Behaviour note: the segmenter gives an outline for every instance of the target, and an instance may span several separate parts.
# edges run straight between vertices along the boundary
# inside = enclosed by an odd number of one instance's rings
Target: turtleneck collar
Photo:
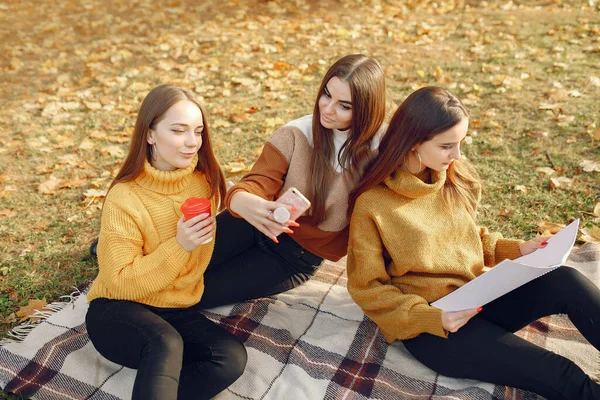
[[[188,167],[171,171],[163,171],[155,168],[146,160],[142,174],[135,179],[136,183],[145,188],[152,191],[163,194],[175,194],[179,193],[184,189],[196,166],[198,161],[198,155],[196,155]]]
[[[348,129],[344,130],[332,129],[332,131],[334,135],[334,141],[336,142],[340,142],[340,140],[342,144],[347,140],[351,130],[349,127]]]
[[[342,146],[348,138],[352,129],[348,129],[343,131],[335,129],[332,129],[333,135],[333,142],[335,150],[334,151],[335,157],[333,163],[334,168],[337,172],[341,172],[343,170],[342,166],[338,162],[338,157],[341,150]]]
[[[445,182],[446,178],[446,171],[439,172],[426,168],[424,170],[415,175],[401,169],[398,170],[385,180],[385,185],[400,195],[411,198],[419,198],[436,192],[441,189]]]

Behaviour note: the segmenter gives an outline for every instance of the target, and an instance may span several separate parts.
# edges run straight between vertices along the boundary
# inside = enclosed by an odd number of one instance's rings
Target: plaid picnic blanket
[[[324,263],[315,276],[301,287],[276,296],[208,310],[207,316],[237,335],[247,346],[249,358],[245,373],[228,389],[217,396],[217,400],[304,399],[538,399],[533,393],[477,381],[453,379],[437,374],[416,361],[399,342],[389,345],[385,342],[376,325],[366,318],[350,297],[346,289],[345,265],[343,260],[337,263]],[[15,330],[16,340],[4,340],[0,345],[0,387],[28,398],[46,400],[84,399],[113,400],[130,398],[135,371],[107,361],[96,352],[87,336],[84,321],[87,304],[84,295],[54,305],[55,310],[47,314],[36,325],[20,327]],[[534,343],[571,358],[597,380],[600,376],[600,353],[591,347],[564,316],[552,316],[536,322],[518,333]],[[600,245],[587,244],[573,251],[567,264],[579,269],[600,286]]]

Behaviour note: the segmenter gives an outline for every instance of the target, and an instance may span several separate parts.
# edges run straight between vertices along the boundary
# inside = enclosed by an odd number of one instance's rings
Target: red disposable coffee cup
[[[203,198],[188,198],[181,206],[181,211],[184,217],[184,222],[198,215],[205,213],[211,215],[211,203],[209,199]],[[203,242],[202,244],[208,243],[212,241],[212,237]]]
[[[203,198],[188,198],[181,206],[181,211],[184,217],[185,222],[186,221],[198,215],[205,213],[211,215],[211,203],[209,199]]]

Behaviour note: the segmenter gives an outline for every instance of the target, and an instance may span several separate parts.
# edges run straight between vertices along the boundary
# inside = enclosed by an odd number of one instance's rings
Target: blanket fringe
[[[32,330],[49,318],[55,313],[62,310],[68,306],[73,304],[74,302],[82,293],[77,287],[75,291],[68,295],[60,296],[60,300],[46,305],[42,310],[37,310],[29,317],[35,321],[27,321],[15,327],[7,333],[8,337],[0,339],[0,347],[9,344],[22,342]]]

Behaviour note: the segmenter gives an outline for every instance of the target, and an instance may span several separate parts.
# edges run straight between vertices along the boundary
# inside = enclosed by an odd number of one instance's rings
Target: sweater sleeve
[[[268,141],[265,145],[261,154],[249,173],[247,174],[227,192],[225,199],[225,206],[230,209],[231,199],[236,192],[241,191],[245,191],[256,195],[267,200],[273,200],[282,188],[289,165],[288,161],[281,151]],[[232,212],[232,215],[238,217],[240,216]]]
[[[492,267],[507,258],[512,260],[521,256],[519,244],[524,241],[513,239],[504,239],[499,232],[490,233],[486,227],[479,227],[480,235],[483,248],[485,266]]]
[[[160,244],[151,254],[143,255],[144,240],[139,220],[135,215],[135,211],[126,210],[114,202],[107,198],[103,208],[98,248],[99,273],[98,277],[116,299],[134,300],[146,297],[161,291],[169,286],[177,277],[188,261],[190,256],[179,244],[174,236]]]
[[[392,279],[387,270],[383,256],[384,245],[374,220],[368,214],[361,204],[359,200],[351,217],[349,246],[347,262],[348,282],[348,290],[352,298],[375,323],[379,326],[387,341],[391,343],[395,340],[401,340],[415,337],[422,333],[428,333],[445,338],[447,335],[442,325],[441,310],[429,305],[425,299],[417,295],[402,293],[400,289],[392,283]]]

